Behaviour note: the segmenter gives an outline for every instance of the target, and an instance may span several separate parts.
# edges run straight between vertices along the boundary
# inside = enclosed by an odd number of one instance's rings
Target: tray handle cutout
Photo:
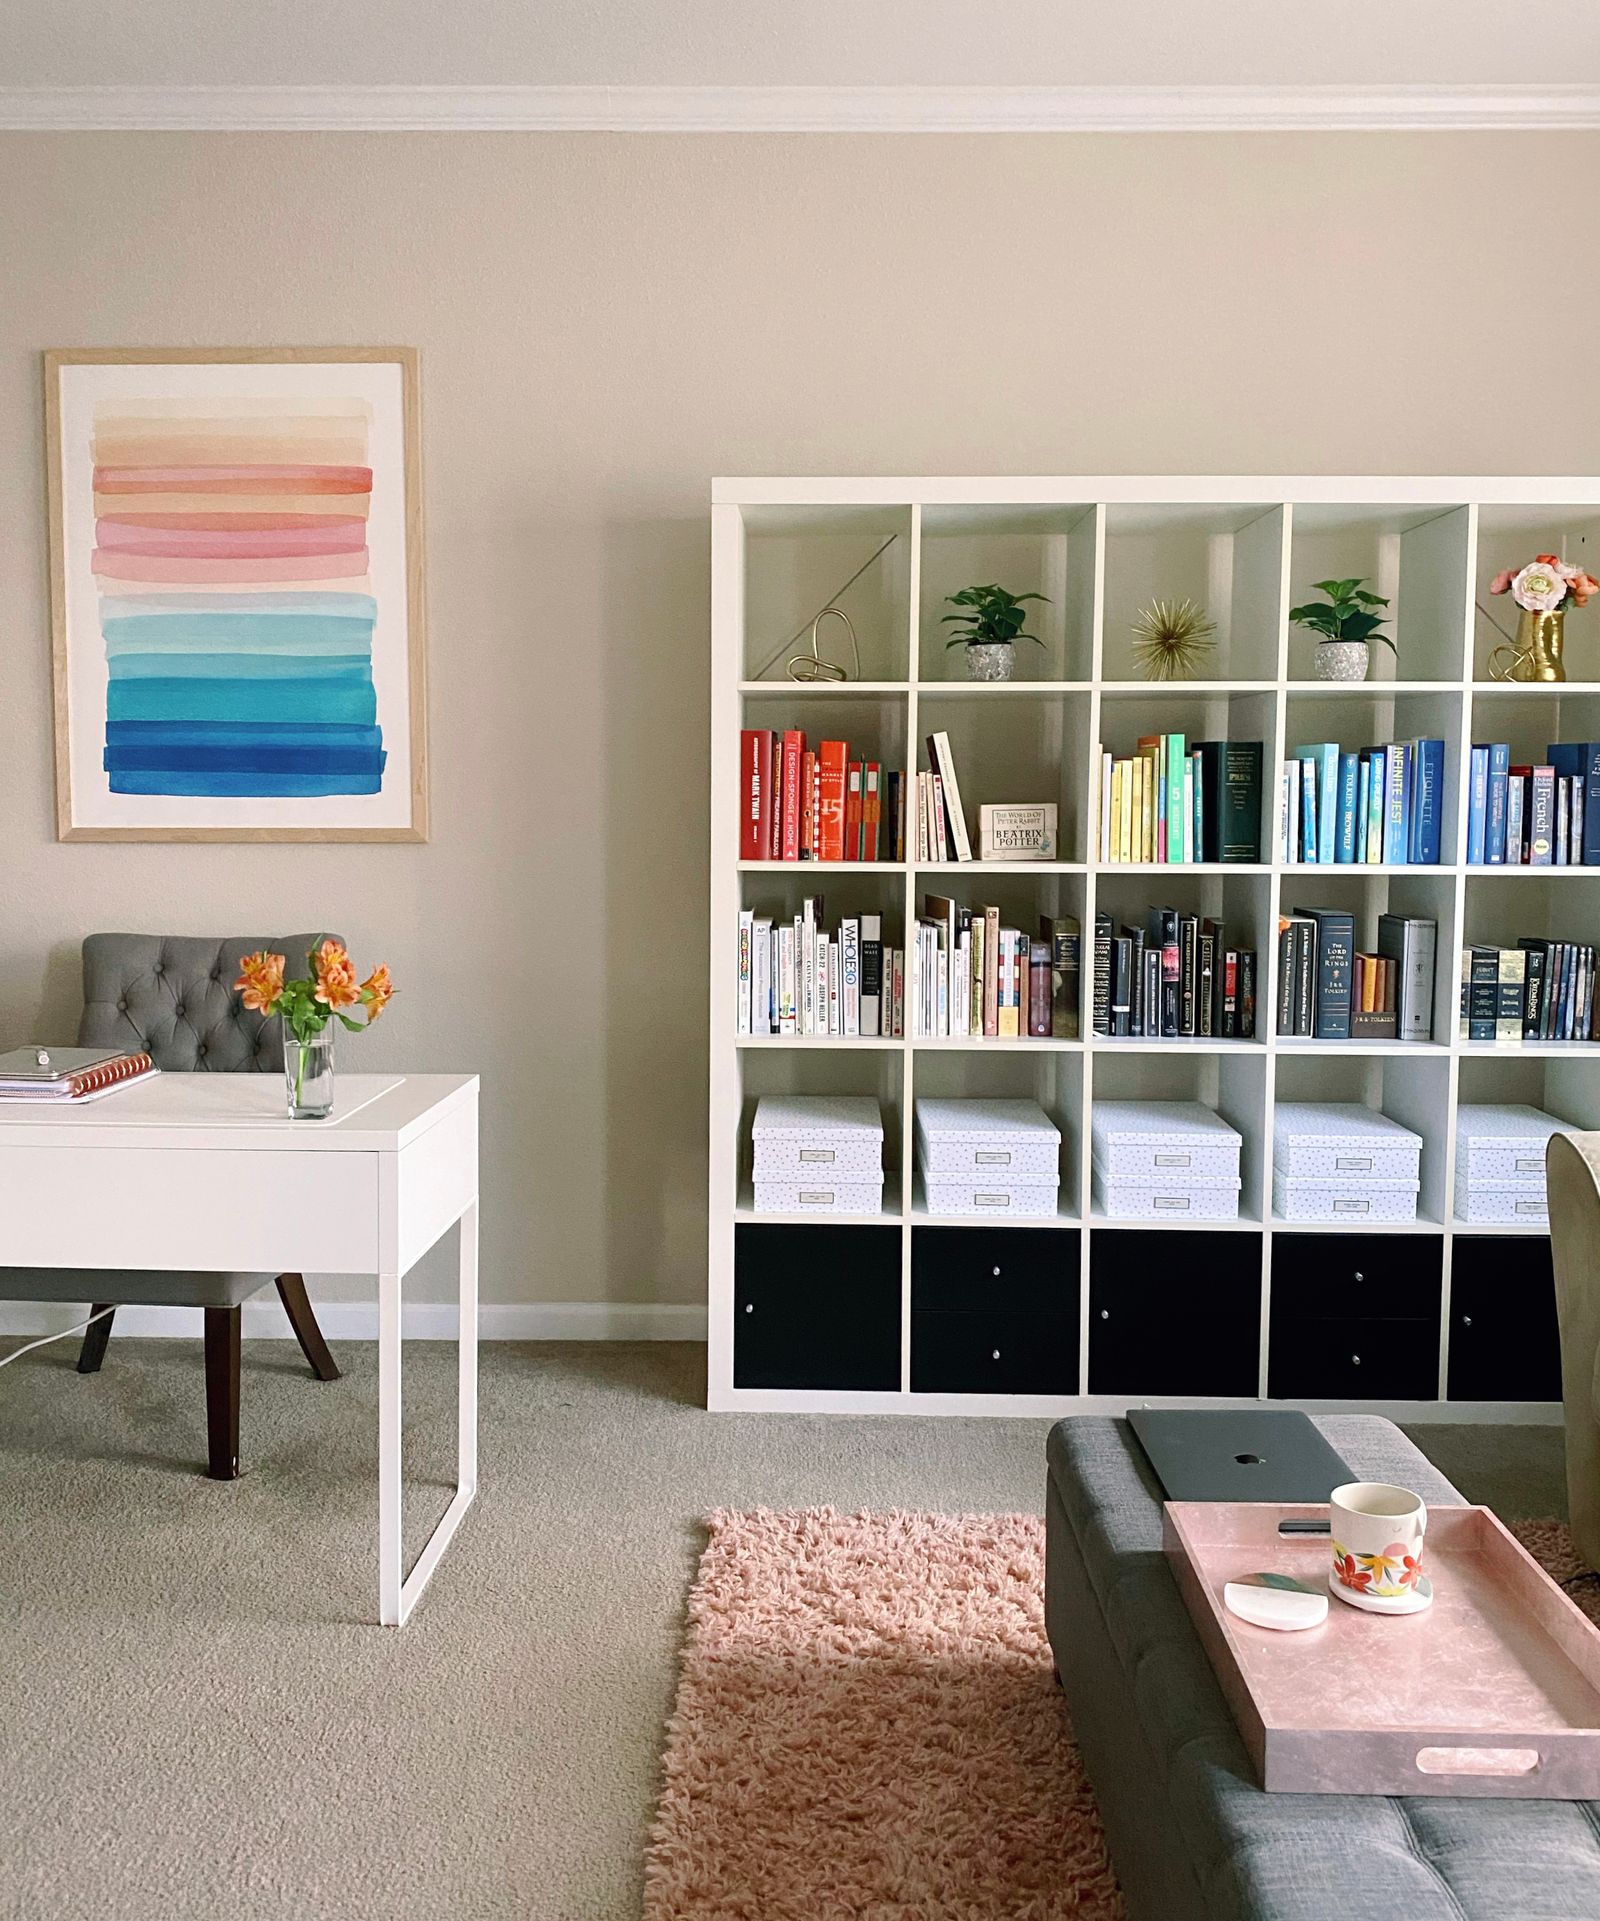
[[[1425,1747],[1418,1751],[1415,1764],[1420,1772],[1433,1775],[1524,1776],[1534,1773],[1540,1767],[1541,1757],[1538,1750],[1529,1748]]]

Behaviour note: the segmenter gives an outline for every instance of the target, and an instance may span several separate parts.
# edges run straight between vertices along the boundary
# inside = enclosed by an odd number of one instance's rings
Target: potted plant
[[[1505,569],[1490,582],[1491,595],[1511,594],[1520,611],[1517,635],[1514,639],[1494,622],[1509,644],[1495,649],[1488,662],[1492,678],[1559,683],[1567,678],[1563,659],[1565,614],[1569,605],[1583,608],[1590,597],[1600,592],[1600,584],[1582,568],[1568,564],[1545,552],[1519,570]]]
[[[1387,616],[1375,610],[1386,609],[1390,601],[1365,591],[1362,578],[1316,582],[1315,589],[1328,597],[1326,601],[1308,603],[1290,610],[1290,621],[1311,629],[1317,636],[1314,664],[1314,678],[1327,681],[1350,682],[1365,680],[1369,662],[1369,640],[1374,638],[1388,646],[1397,659],[1397,650],[1392,637],[1379,631]]]
[[[1043,641],[1026,631],[1027,610],[1023,603],[1033,601],[1049,604],[1046,596],[1035,592],[1016,596],[996,585],[969,586],[947,597],[947,603],[964,611],[943,616],[941,624],[955,624],[959,630],[947,640],[947,648],[965,646],[968,678],[975,681],[1009,681],[1015,677],[1015,641],[1028,639],[1043,647]]]
[[[281,1017],[288,1115],[292,1119],[323,1119],[331,1112],[333,1101],[332,1019],[337,1018],[348,1030],[359,1031],[375,1022],[395,993],[387,965],[379,965],[364,983],[359,981],[347,951],[336,939],[324,938],[306,957],[310,975],[285,981],[286,956],[260,951],[245,957],[234,985],[247,1009]],[[365,1011],[365,1023],[357,1023],[342,1010],[360,1005]]]

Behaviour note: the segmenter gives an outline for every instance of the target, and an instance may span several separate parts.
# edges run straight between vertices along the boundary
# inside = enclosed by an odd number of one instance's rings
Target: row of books
[[[1508,743],[1473,744],[1469,765],[1467,862],[1472,865],[1600,865],[1600,743],[1550,743],[1545,765],[1512,765]]]
[[[878,761],[852,757],[848,742],[824,739],[811,748],[802,730],[741,729],[740,816],[740,860],[849,861],[904,860],[906,836],[906,780],[902,770],[886,771]]]
[[[792,921],[741,910],[738,933],[736,1032],[759,1037],[782,1036],[897,1037],[903,1033],[904,952],[883,944],[880,914],[843,917],[830,929],[821,896],[806,897]]]
[[[1100,745],[1099,858],[1108,863],[1193,864],[1199,862],[1254,863],[1259,861],[1263,743],[1259,741],[1204,741],[1189,747],[1182,733],[1140,737],[1133,758],[1117,758]]]
[[[1437,865],[1440,859],[1444,758],[1443,739],[1419,738],[1347,753],[1336,742],[1301,745],[1286,755],[1281,774],[1279,856],[1283,861],[1322,865],[1350,864]]]
[[[1278,921],[1276,1032],[1281,1036],[1338,1040],[1387,1039],[1426,1041],[1432,1038],[1437,925],[1433,920],[1390,914],[1379,915],[1375,950],[1355,950],[1355,915],[1347,910],[1297,907]]]
[[[1125,925],[1118,931],[1109,913],[1097,913],[1095,925],[1092,1021],[1096,1034],[1168,1039],[1191,1037],[1254,1039],[1257,962],[1256,951],[1230,944],[1224,921],[1184,914],[1168,907],[1150,908],[1146,927]]]
[[[1459,1032],[1461,1039],[1518,1042],[1529,1040],[1594,1041],[1597,1031],[1595,946],[1524,936],[1513,949],[1478,945],[1461,949]]]
[[[998,907],[969,907],[943,896],[928,895],[907,953],[912,1032],[918,1038],[1079,1038],[1081,928],[1075,917],[1041,917],[1036,937],[1002,923]]]

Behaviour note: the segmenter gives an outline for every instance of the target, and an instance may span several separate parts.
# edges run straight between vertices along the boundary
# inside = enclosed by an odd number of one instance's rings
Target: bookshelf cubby
[[[1466,865],[1468,747],[1499,740],[1535,761],[1548,741],[1600,739],[1600,605],[1567,620],[1566,684],[1512,685],[1490,678],[1488,657],[1517,609],[1486,592],[1492,574],[1545,550],[1594,567],[1600,548],[1600,479],[1123,478],[733,479],[713,483],[710,967],[709,1406],[718,1409],[1051,1415],[1172,1396],[1216,1406],[1258,1398],[1430,1418],[1549,1417],[1553,1361],[1548,1240],[1537,1226],[1468,1226],[1454,1217],[1455,1116],[1462,1102],[1528,1102],[1582,1127],[1600,1128],[1600,1043],[1463,1041],[1457,1033],[1460,947],[1533,935],[1595,943],[1600,931],[1600,867],[1486,868]],[[737,1036],[734,968],[739,910],[790,916],[814,892],[837,914],[880,913],[886,944],[903,945],[928,893],[996,906],[1027,931],[1042,914],[1075,916],[1084,931],[1079,1040]],[[788,726],[849,741],[893,769],[925,768],[927,735],[949,733],[972,831],[983,802],[1055,801],[1060,817],[1059,859],[1043,863],[789,863],[738,859],[739,730]],[[1142,735],[1263,740],[1262,845],[1257,863],[1168,866],[1106,862],[1098,845],[1098,747],[1125,757]],[[1278,783],[1285,754],[1302,742],[1338,741],[1347,751],[1420,734],[1446,741],[1438,866],[1301,866],[1279,858]],[[1258,956],[1256,1039],[1167,1040],[1094,1035],[1089,1004],[1095,912],[1130,920],[1157,904],[1221,918]],[[1351,910],[1359,948],[1374,945],[1380,913],[1426,916],[1439,924],[1431,1041],[1298,1039],[1275,1034],[1277,917],[1300,905]],[[1201,1100],[1242,1135],[1239,1221],[1222,1225],[1106,1220],[1093,1207],[1089,1141],[1096,1100]],[[914,1103],[924,1095],[1036,1099],[1062,1130],[1059,1215],[1045,1222],[946,1219],[928,1213],[915,1168]],[[1279,1101],[1358,1102],[1423,1137],[1417,1221],[1387,1226],[1273,1219],[1273,1117]],[[752,1214],[750,1121],[762,1093],[870,1094],[885,1120],[883,1210],[869,1221]],[[1310,637],[1287,619],[1319,579],[1355,576],[1390,598],[1399,661],[1378,645],[1363,684],[1317,682]],[[1014,682],[972,684],[940,621],[948,593],[987,581],[1039,594]],[[1138,677],[1130,624],[1153,599],[1201,603],[1218,627],[1201,679],[1151,683]],[[824,605],[849,613],[862,657],[857,677],[840,622],[822,622],[821,652],[852,667],[849,682],[798,686],[785,673]]]

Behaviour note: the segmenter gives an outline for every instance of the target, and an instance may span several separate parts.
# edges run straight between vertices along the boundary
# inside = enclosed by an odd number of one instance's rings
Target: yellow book
[[[1102,849],[1102,859],[1108,862],[1120,861],[1120,831],[1122,796],[1123,762],[1113,761],[1111,773],[1111,800],[1109,812],[1109,844]]]
[[[1132,861],[1132,813],[1133,791],[1133,764],[1125,761],[1121,764],[1123,771],[1120,798],[1118,837],[1118,860],[1125,863]]]
[[[1143,860],[1152,864],[1158,857],[1157,835],[1158,831],[1159,764],[1162,739],[1158,736],[1144,736],[1137,741],[1138,752],[1144,767],[1144,805]]]

